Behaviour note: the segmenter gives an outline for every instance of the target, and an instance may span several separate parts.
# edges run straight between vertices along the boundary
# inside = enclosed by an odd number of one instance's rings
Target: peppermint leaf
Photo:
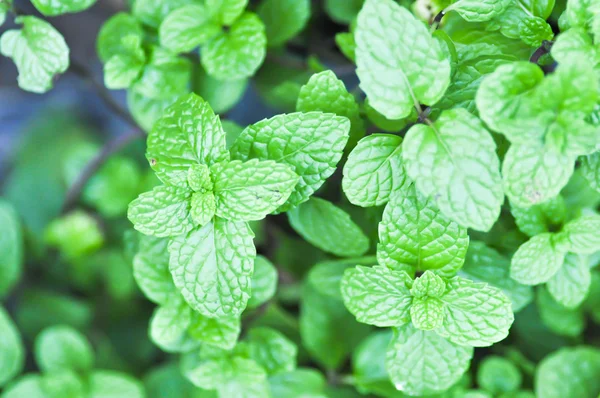
[[[510,276],[520,283],[528,285],[535,285],[547,282],[559,269],[563,263],[565,254],[564,248],[557,244],[556,239],[552,234],[546,233],[535,236],[521,246],[514,255],[511,261]]]
[[[451,109],[443,112],[436,122],[430,126],[416,125],[409,130],[405,138],[402,153],[408,175],[416,184],[417,189],[427,196],[433,197],[436,204],[444,215],[464,227],[468,227],[487,232],[498,218],[503,200],[498,158],[495,152],[496,144],[479,119],[462,109]]]
[[[280,398],[295,398],[301,396],[320,398],[325,397],[324,392],[326,385],[325,379],[321,373],[315,370],[307,368],[300,368],[293,371],[274,375],[269,377],[269,383],[272,396]]]
[[[139,38],[141,43],[143,36],[143,31],[139,22],[132,16],[126,13],[121,12],[114,15],[104,23],[98,34],[97,43],[97,52],[100,59],[103,63],[107,62],[114,56],[128,52],[126,46],[127,43],[122,41],[123,38],[132,36]]]
[[[235,21],[228,31],[220,34],[204,44],[202,48],[201,59],[202,65],[208,74],[216,79],[223,80],[236,80],[252,76],[263,62],[266,55],[266,44],[265,27],[261,20],[255,14],[246,12]]]
[[[520,231],[531,237],[551,230],[555,230],[561,226],[565,219],[566,215],[566,206],[564,198],[560,195],[543,203],[526,208],[511,206],[511,212]]]
[[[369,249],[369,239],[358,226],[352,220],[349,214],[333,204],[323,199],[315,197],[288,212],[288,219],[293,229],[312,245],[341,257],[355,257],[363,255]]]
[[[325,71],[313,75],[305,85],[301,88],[296,105],[297,112],[305,112],[318,111],[337,114],[337,115],[346,117],[351,121],[350,138],[346,148],[351,149],[359,139],[363,137],[365,133],[365,128],[364,123],[360,115],[360,110],[355,97],[348,92],[343,82],[337,78],[332,71]]]
[[[442,324],[444,317],[444,304],[440,299],[433,297],[427,297],[425,298],[415,298],[410,308],[411,321],[414,327],[421,330],[433,330],[439,328]]]
[[[169,245],[170,260],[169,265],[175,285],[179,289],[190,306],[195,310],[208,317],[238,316],[244,309],[250,296],[250,285],[256,251],[252,241],[254,234],[245,222],[234,222],[221,219],[217,217],[203,227],[194,229],[186,235],[181,235],[174,238]]]
[[[384,134],[372,134],[360,140],[348,157],[343,169],[342,189],[352,204],[364,207],[381,205],[387,203],[392,195],[406,183],[406,175],[402,163],[401,144],[402,140],[399,136]]]
[[[320,262],[316,264],[311,268],[307,277],[313,287],[322,294],[340,300],[342,299],[340,286],[345,270],[360,265],[373,265],[377,263],[377,259],[373,256],[366,256],[368,257],[353,258],[338,260]]]
[[[15,382],[8,386],[8,387],[3,393],[3,398],[19,398],[23,397],[40,398],[48,398],[42,386],[42,376],[35,374],[27,374]]]
[[[161,22],[173,11],[186,5],[194,3],[196,0],[142,0],[138,1],[136,0],[132,7],[132,12],[136,18],[145,24],[154,28],[158,28]]]
[[[543,359],[536,370],[535,379],[534,383],[536,395],[542,398],[556,398],[570,396],[574,397],[577,396],[595,396],[600,393],[600,381],[597,376],[600,371],[600,352],[598,349],[586,346],[578,346],[576,347],[565,347],[549,355]]]
[[[144,389],[140,382],[123,373],[109,370],[95,370],[91,375],[89,381],[89,398],[144,398],[145,396]]]
[[[287,202],[277,210],[281,212],[286,211],[306,201],[323,183],[334,172],[335,168],[341,157],[348,138],[350,126],[348,118],[316,112],[279,115],[259,122],[246,128],[240,135],[231,149],[232,158],[244,161],[254,158],[261,160],[271,160],[291,166],[294,172],[300,176],[300,180]]]
[[[409,310],[412,302],[410,287],[412,282],[408,274],[402,271],[394,271],[382,266],[368,267],[358,266],[345,271],[341,284],[342,295],[345,304],[349,311],[356,317],[359,322],[370,324],[381,327],[400,326],[406,323],[410,320]]]
[[[160,26],[159,35],[160,42],[162,46],[176,53],[180,53],[189,52],[199,45],[204,43],[221,32],[221,27],[211,19],[206,6],[199,4],[192,4],[179,8],[169,14],[163,21]]]
[[[202,315],[192,310],[190,326],[189,324],[188,333],[192,338],[205,344],[228,350],[234,348],[237,342],[241,329],[241,322],[238,316],[211,318]]]
[[[389,346],[386,357],[386,365],[392,382],[397,389],[407,394],[414,395],[423,395],[432,394],[444,391],[457,381],[468,368],[473,354],[473,347],[458,345],[439,336],[435,332],[418,330],[409,323],[396,329],[394,338]]]
[[[0,306],[0,333],[3,337],[0,340],[0,386],[3,386],[20,372],[24,365],[25,355],[25,351],[21,337],[16,326],[4,308]],[[10,398],[9,390],[5,390],[4,395]],[[17,393],[13,393],[13,397],[18,397]]]
[[[339,23],[345,24],[349,24],[355,19],[361,8],[365,0],[325,0],[325,10],[330,17],[335,21]]]
[[[458,0],[445,9],[444,12],[446,13],[453,10],[460,14],[462,18],[469,22],[482,22],[487,21],[503,13],[510,4],[511,0],[463,0]]]
[[[381,221],[379,225],[379,242],[377,248],[377,256],[379,264],[384,265],[392,269],[405,271],[412,275],[417,271],[431,270],[443,276],[448,277],[454,275],[463,264],[468,245],[468,238],[466,229],[462,228],[454,222],[449,220],[427,199],[413,188],[409,188],[391,200],[386,207]]]
[[[556,237],[557,241],[566,246],[570,252],[581,254],[591,254],[600,250],[600,238],[596,232],[600,229],[600,215],[596,214],[590,215],[582,216],[568,223]]]
[[[586,320],[583,312],[580,308],[570,309],[555,301],[545,287],[537,289],[536,302],[540,317],[544,325],[554,333],[561,336],[574,337],[579,336],[585,328]]]
[[[548,291],[559,304],[571,309],[578,307],[586,297],[591,284],[591,275],[587,257],[573,254],[567,254],[562,265],[555,275],[547,281],[547,287]]]
[[[149,51],[149,61],[144,67],[141,74],[130,88],[146,97],[158,100],[164,100],[171,104],[180,94],[189,92],[189,84],[192,73],[192,65],[191,61],[185,58],[176,56],[169,51],[159,47],[151,47]]]
[[[417,20],[407,9],[400,6],[391,0],[367,0],[359,14],[355,33],[357,73],[360,80],[360,86],[369,98],[370,105],[389,119],[400,119],[409,115],[416,104],[432,105],[439,101],[450,83],[450,64],[438,41],[434,40],[423,23]]]
[[[424,298],[428,297],[437,298],[442,297],[446,289],[446,285],[444,281],[441,277],[430,271],[425,271],[422,275],[415,280],[411,288],[410,292],[414,297],[419,298]]]
[[[600,192],[600,151],[595,153],[581,158],[581,171],[586,180],[592,188],[599,192]]]
[[[24,250],[24,243],[19,219],[15,210],[10,203],[0,198],[0,224],[3,232],[0,236],[0,297],[4,297],[13,287],[21,277],[23,264]]]
[[[124,52],[113,56],[107,61],[104,67],[104,81],[107,88],[112,89],[121,89],[130,87],[133,82],[139,75],[145,63],[146,57],[141,45],[141,40],[139,36],[134,35],[130,35],[121,39]]]
[[[521,387],[522,377],[520,371],[512,362],[502,357],[492,355],[483,360],[480,365],[477,374],[477,382],[480,387],[493,394],[499,394],[516,392]]]
[[[256,308],[265,303],[273,297],[276,291],[278,280],[278,273],[275,267],[266,257],[258,255],[255,260],[254,265],[254,272],[251,281],[251,296],[248,302],[248,308]]]
[[[531,287],[519,283],[510,277],[510,260],[503,256],[495,250],[486,246],[483,242],[471,241],[467,252],[464,265],[459,274],[475,281],[484,282],[502,290],[505,295],[511,299],[512,303],[513,312],[518,312],[533,300],[533,291]]]
[[[92,347],[85,337],[71,327],[58,325],[50,327],[45,329],[36,337],[34,350],[36,362],[42,371],[47,372],[52,372],[64,370],[70,370],[81,373],[88,372],[92,368],[94,360],[94,355]]]
[[[182,97],[166,109],[162,116],[155,124],[148,136],[148,146],[146,156],[157,175],[163,182],[181,186],[187,186],[187,177],[189,167],[197,163],[209,165],[222,161],[226,161],[230,158],[226,148],[226,138],[219,119],[204,100],[193,93]]]
[[[481,347],[489,346],[507,337],[508,331],[514,320],[514,316],[511,307],[511,301],[498,289],[483,283],[479,283],[458,277],[448,280],[446,292],[440,299],[444,304],[444,319],[441,327],[435,330],[438,334],[457,344]]]
[[[43,93],[51,89],[56,75],[64,73],[69,65],[69,49],[61,34],[48,23],[33,16],[15,18],[15,22],[22,24],[22,29],[5,31],[0,38],[0,54],[12,58],[19,72],[18,81],[19,86],[24,90],[36,93]]]
[[[167,185],[161,185],[154,188],[152,191],[141,194],[137,199],[130,203],[128,213],[128,218],[133,224],[135,229],[147,235],[151,235],[159,237],[166,237],[184,234],[191,230],[193,226],[192,220],[189,213],[190,203],[189,203],[192,192],[186,188],[180,188]]]
[[[247,5],[248,0],[206,0],[205,4],[207,9],[210,10],[212,16],[216,18],[222,25],[230,25],[240,17]]]
[[[519,36],[525,43],[532,47],[540,47],[544,41],[549,41],[553,39],[554,35],[551,27],[544,19],[537,17],[527,17],[521,23],[519,29]]]
[[[75,13],[80,12],[92,6],[97,0],[31,0],[36,9],[46,16],[55,16],[67,13]]]
[[[163,350],[170,353],[185,352],[198,347],[201,343],[188,334],[188,329],[191,325],[192,311],[190,307],[178,295],[156,309],[150,321],[149,332],[150,339],[159,347]]]
[[[251,358],[264,368],[269,375],[292,371],[296,368],[296,358],[298,353],[298,349],[296,345],[279,332],[269,328],[261,327],[251,329],[245,341],[248,345],[249,354]]]
[[[266,28],[266,33],[268,45],[272,47],[280,46],[303,30],[310,17],[310,0],[263,0],[257,9],[257,13],[264,23]]]
[[[168,239],[143,236],[140,240],[138,253],[133,257],[133,275],[139,287],[147,298],[157,304],[166,304],[168,300],[172,298],[178,294],[171,276],[168,263],[169,257],[167,249]]]
[[[216,200],[214,194],[210,192],[196,192],[192,194],[190,205],[190,216],[196,225],[202,227],[212,220],[216,213]]]
[[[214,192],[216,203],[216,214],[220,217],[232,220],[249,221],[262,219],[268,214],[274,211],[286,202],[298,181],[298,177],[288,165],[271,161],[260,161],[256,158],[245,162],[239,161],[233,161],[225,163],[218,163],[210,167],[211,176],[214,183]]]

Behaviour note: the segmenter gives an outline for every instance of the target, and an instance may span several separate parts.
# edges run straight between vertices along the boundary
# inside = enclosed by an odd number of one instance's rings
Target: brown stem
[[[87,182],[113,153],[117,152],[131,142],[139,138],[145,137],[145,133],[140,128],[134,128],[126,133],[114,138],[106,143],[100,152],[88,163],[72,185],[69,188],[65,197],[61,210],[61,214],[68,212],[75,204]]]
[[[536,64],[538,63],[541,57],[549,53],[552,47],[553,43],[553,41],[548,41],[544,40],[541,45],[531,56],[529,61]]]

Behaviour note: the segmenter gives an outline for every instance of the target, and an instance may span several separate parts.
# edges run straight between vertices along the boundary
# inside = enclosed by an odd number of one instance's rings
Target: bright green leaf
[[[76,372],[85,373],[92,369],[94,361],[94,355],[92,347],[86,338],[76,330],[66,326],[51,326],[45,329],[36,338],[34,351],[37,363],[40,369],[45,372],[50,372],[64,370],[71,370]]]
[[[160,26],[159,33],[160,42],[162,46],[176,53],[182,53],[191,51],[196,47],[206,42],[221,32],[221,27],[216,23],[210,19],[206,6],[199,4],[191,4],[186,6],[179,8],[169,14],[163,21]]]
[[[21,337],[17,328],[13,321],[3,307],[0,307],[0,334],[2,337],[0,340],[0,386],[3,386],[20,372],[24,366],[25,356],[25,351]],[[13,393],[12,397],[18,397],[17,393]],[[6,391],[4,396],[11,397]]]
[[[268,45],[274,47],[280,46],[303,30],[309,19],[311,14],[311,4],[310,0],[262,0],[257,10],[257,14],[265,24],[267,41]]]
[[[591,281],[591,275],[587,257],[573,254],[567,254],[562,265],[555,275],[547,281],[547,287],[548,291],[558,303],[568,308],[576,308],[582,303],[586,296],[590,287]]]
[[[248,0],[205,0],[206,8],[210,11],[212,16],[219,20],[221,24],[228,26],[238,19],[243,12],[247,5]]]
[[[10,203],[0,197],[0,224],[2,227],[2,234],[0,234],[0,297],[6,296],[21,277],[23,264],[24,249],[24,245],[20,222],[16,212]]]
[[[241,330],[241,322],[238,316],[211,318],[206,317],[192,310],[191,322],[188,331],[189,335],[196,340],[209,345],[224,349],[230,349],[234,348]]]
[[[479,22],[488,21],[504,12],[512,0],[458,0],[445,9],[444,12],[455,11],[468,22]]]
[[[414,327],[421,330],[433,330],[439,328],[442,324],[444,317],[444,304],[440,299],[433,297],[427,297],[425,298],[415,298],[410,308],[411,321]]]
[[[131,36],[139,37],[140,41],[143,39],[143,31],[141,26],[137,20],[129,14],[121,12],[114,15],[104,23],[98,34],[97,43],[97,50],[100,60],[105,63],[114,56],[128,52],[127,51],[121,38]]]
[[[251,329],[248,334],[245,340],[248,345],[249,357],[262,366],[269,375],[285,372],[293,371],[296,367],[296,360],[298,349],[296,345],[279,332],[273,329],[261,327]]]
[[[170,353],[185,352],[198,347],[200,342],[193,338],[188,333],[188,329],[191,325],[192,311],[188,304],[181,299],[180,296],[175,296],[164,304],[156,308],[150,321],[149,330],[149,334],[151,341],[163,350]]]
[[[126,374],[109,370],[96,370],[91,375],[89,381],[89,398],[144,398],[145,394],[141,383]]]
[[[196,225],[202,227],[212,220],[216,213],[216,200],[214,194],[211,192],[196,192],[192,194],[190,205],[190,216]]]
[[[596,348],[585,346],[578,346],[576,347],[565,347],[549,355],[541,362],[536,370],[535,379],[535,387],[536,397],[543,398],[584,397],[596,397],[600,392],[600,378],[597,377],[600,372],[600,351]]]
[[[93,5],[97,0],[32,0],[33,5],[45,16],[55,16],[67,13],[75,13],[83,11]]]
[[[557,242],[567,247],[570,252],[581,254],[591,254],[600,250],[600,237],[597,232],[600,230],[600,215],[596,214],[585,215],[573,220],[566,225],[556,237]]]
[[[248,308],[256,308],[265,303],[274,296],[277,288],[278,278],[278,272],[274,265],[264,256],[258,255],[255,260],[254,265],[254,272],[251,279],[251,296],[248,302]]]
[[[477,373],[477,382],[480,387],[493,394],[511,393],[515,392],[520,388],[522,380],[522,376],[517,366],[503,357],[493,356],[486,357],[481,363]]]
[[[158,304],[166,304],[168,300],[178,294],[171,276],[168,265],[169,257],[167,249],[168,239],[149,236],[140,236],[139,250],[133,259],[133,275],[138,285],[146,297],[150,300]]]
[[[537,285],[548,281],[559,269],[563,263],[566,252],[563,247],[556,244],[556,238],[551,234],[546,233],[535,236],[521,246],[514,255],[511,261],[510,277],[523,284],[530,285]]]

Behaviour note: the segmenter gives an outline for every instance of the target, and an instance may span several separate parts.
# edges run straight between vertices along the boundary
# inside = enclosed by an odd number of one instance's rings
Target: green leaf
[[[266,32],[267,42],[270,47],[276,47],[282,45],[302,31],[306,25],[311,15],[311,4],[310,0],[262,0],[257,10],[258,15],[264,23],[266,28]]]
[[[411,324],[407,324],[395,330],[395,335],[389,346],[386,356],[386,365],[392,382],[398,390],[411,395],[424,395],[442,392],[458,381],[461,376],[469,367],[473,352],[473,347],[457,345],[437,335],[433,332],[415,329]]]
[[[67,13],[75,13],[83,11],[93,5],[97,0],[31,0],[36,9],[45,16],[55,16]]]
[[[134,16],[143,23],[157,29],[162,21],[173,11],[186,5],[195,3],[195,0],[137,0],[133,3],[132,10]]]
[[[445,293],[446,285],[444,281],[441,277],[430,271],[425,271],[422,275],[415,279],[410,291],[411,295],[417,298],[427,298],[425,297],[440,298]]]
[[[246,12],[236,20],[227,32],[223,32],[203,45],[201,53],[201,63],[207,73],[215,79],[224,80],[237,80],[252,76],[262,64],[266,55],[266,46],[267,42],[264,25],[258,16],[250,12]]]
[[[557,244],[557,239],[551,234],[546,233],[535,236],[525,243],[521,245],[511,260],[510,277],[520,283],[528,285],[535,285],[547,282],[559,269],[563,263],[566,252],[564,248]]]
[[[518,145],[512,144],[505,156],[502,170],[505,192],[513,205],[520,207],[529,207],[546,201],[558,195],[573,173],[574,168],[575,156],[561,154],[553,149],[540,145]]]
[[[323,393],[327,383],[322,374],[315,370],[310,368],[300,368],[290,372],[280,373],[269,377],[269,383],[271,395],[278,398],[295,398],[299,397],[314,398],[324,398]]]
[[[561,336],[576,337],[580,335],[585,328],[586,320],[584,313],[580,308],[570,309],[556,302],[546,289],[542,287],[537,289],[536,302],[540,317],[544,325],[554,333]]]
[[[356,62],[355,52],[356,50],[356,45],[353,33],[342,32],[336,34],[335,39],[337,45],[340,50],[344,55],[347,58],[354,63]]]
[[[464,265],[459,274],[475,281],[484,282],[502,290],[506,296],[510,298],[512,302],[513,313],[519,311],[533,300],[533,291],[531,287],[523,285],[519,283],[510,277],[510,260],[503,256],[495,250],[486,246],[483,242],[471,241],[467,252]]]
[[[360,80],[360,86],[369,98],[370,105],[389,119],[400,119],[409,115],[414,107],[419,104],[432,105],[439,101],[450,83],[450,64],[438,41],[434,40],[423,23],[415,18],[407,9],[400,6],[391,0],[367,0],[359,14],[355,33],[357,73]]]
[[[444,317],[444,304],[440,299],[433,297],[427,297],[423,298],[414,298],[413,302],[410,308],[411,321],[414,327],[421,330],[433,330],[439,328],[442,324]]]
[[[501,290],[483,283],[474,282],[460,277],[456,277],[448,280],[446,292],[440,299],[444,304],[444,318],[442,326],[434,332],[457,344],[481,347],[489,346],[507,337],[508,331],[514,320],[511,303]]]
[[[364,123],[360,115],[360,110],[355,97],[348,92],[343,82],[337,78],[333,71],[324,71],[313,75],[305,85],[301,88],[296,105],[297,112],[305,112],[318,111],[335,114],[346,117],[350,120],[351,124],[349,143],[347,145],[347,149],[353,148],[358,140],[364,136],[365,132],[365,128]]]
[[[240,135],[231,149],[232,158],[244,161],[254,158],[261,160],[271,160],[291,166],[294,172],[300,176],[300,180],[287,202],[277,210],[281,212],[286,211],[306,201],[324,182],[335,170],[337,164],[340,160],[347,141],[351,123],[344,117],[318,112],[280,114],[270,119],[264,120],[247,127]]]
[[[18,81],[19,86],[24,90],[42,94],[52,88],[55,77],[65,72],[69,65],[69,49],[62,35],[48,23],[36,17],[29,16],[15,18],[15,22],[23,25],[21,30],[9,30],[4,32],[0,39],[0,54],[12,58],[19,72]]]
[[[138,253],[133,257],[133,275],[138,285],[146,297],[157,304],[166,304],[168,300],[178,294],[171,276],[168,263],[169,257],[167,249],[168,239],[148,236],[142,236],[140,240]]]
[[[208,10],[210,10],[212,16],[218,20],[222,24],[227,26],[230,25],[240,17],[247,5],[248,0],[206,0],[205,4]]]
[[[248,308],[256,308],[270,300],[275,294],[277,288],[278,278],[278,272],[274,265],[264,256],[258,255],[254,262],[254,272],[251,279],[251,296],[248,302]]]
[[[260,161],[256,159],[252,159],[245,162],[235,161],[214,164],[210,169],[211,176],[214,183],[214,193],[216,201],[216,212],[217,216],[231,220],[250,221],[263,219],[267,214],[271,213],[286,202],[298,181],[298,177],[287,164],[270,161]]]
[[[592,188],[599,192],[600,192],[600,151],[595,153],[581,158],[581,171],[586,180]]]
[[[142,194],[129,205],[128,214],[128,218],[133,224],[135,229],[147,235],[151,235],[159,237],[164,237],[175,236],[187,233],[193,228],[193,224],[190,214],[190,199],[192,192],[186,188],[182,188],[166,185],[161,185],[156,187],[151,191]]]
[[[237,105],[247,90],[249,83],[249,79],[227,80],[219,80],[210,76],[199,66],[193,77],[193,91],[206,100],[211,106],[215,113],[224,113],[229,111]],[[222,124],[227,133],[227,125],[233,123],[231,120],[223,120]],[[228,149],[233,141],[230,139],[228,133]],[[241,132],[242,128],[238,130]]]
[[[519,36],[526,44],[532,47],[540,47],[544,41],[551,41],[555,37],[551,27],[544,19],[537,17],[529,17],[522,20],[519,29]]]
[[[190,91],[190,82],[193,65],[189,59],[177,56],[165,49],[151,46],[149,52],[149,61],[144,67],[141,74],[130,88],[146,97],[158,100],[167,100],[171,103],[179,96]]]
[[[257,362],[269,375],[292,371],[296,368],[296,359],[298,352],[297,346],[278,331],[268,328],[261,327],[251,329],[246,338],[250,358]]]
[[[566,247],[568,251],[580,254],[591,254],[600,250],[600,237],[597,233],[600,227],[600,215],[596,214],[582,216],[574,220],[570,221],[556,237],[557,242]]]
[[[369,239],[358,226],[352,220],[350,215],[332,203],[320,198],[315,197],[288,212],[288,217],[291,227],[308,242],[324,251],[343,257],[355,257],[363,255],[369,248]]]
[[[211,192],[194,192],[191,198],[190,205],[191,205],[190,214],[192,219],[197,226],[202,227],[212,220],[216,213],[216,200],[214,194]]]
[[[320,262],[314,265],[310,270],[307,277],[313,287],[322,294],[342,301],[341,283],[345,270],[360,265],[366,265],[371,266],[377,263],[377,259],[373,256],[366,256],[366,257],[342,259],[341,260],[325,261]]]
[[[3,386],[14,377],[22,371],[25,359],[25,349],[18,329],[4,308],[0,306],[0,335],[3,337],[0,340],[0,386]],[[7,392],[2,396],[10,396]],[[16,397],[19,395],[15,394],[12,396]]]
[[[585,299],[591,284],[591,275],[587,257],[573,254],[567,254],[562,265],[555,275],[547,282],[547,287],[548,291],[559,304],[572,309],[578,307]]]
[[[104,243],[104,238],[96,219],[81,210],[76,210],[68,214],[51,222],[46,229],[44,236],[45,242],[52,246],[58,247],[66,258],[73,259],[87,255],[92,253],[99,249]]]
[[[598,13],[600,10],[600,6],[596,0],[570,0],[567,5],[565,10],[567,18],[571,27],[581,26],[582,27],[589,27],[593,19]]]
[[[159,29],[159,39],[162,46],[176,53],[182,53],[189,52],[198,46],[206,42],[221,32],[221,26],[211,19],[206,6],[199,4],[191,4],[177,9],[169,14],[162,22]]]
[[[511,206],[511,212],[520,231],[531,237],[543,233],[558,229],[565,220],[567,211],[565,201],[563,197],[559,195],[543,203],[526,208]]]
[[[20,398],[24,397],[31,398],[49,398],[43,389],[42,384],[42,378],[40,375],[31,373],[25,375],[14,383],[8,386],[3,392],[2,398]]]
[[[104,23],[98,34],[97,43],[97,50],[100,60],[104,63],[108,62],[113,56],[119,55],[128,52],[122,39],[126,37],[133,36],[138,37],[142,42],[143,36],[143,31],[141,26],[135,18],[126,13],[121,12],[114,15]]]
[[[179,289],[190,306],[195,310],[208,317],[238,316],[245,308],[250,295],[250,284],[256,250],[252,241],[254,235],[246,222],[234,222],[221,219],[217,217],[213,221],[200,228],[193,229],[186,235],[181,235],[174,238],[169,245],[170,258],[169,265],[175,285]]]
[[[593,43],[592,39],[584,29],[580,28],[572,28],[557,36],[556,40],[551,49],[551,56],[558,62],[567,62],[571,59],[582,58],[588,58],[597,64],[600,59],[600,52]]]
[[[493,355],[485,358],[479,366],[477,374],[477,382],[480,387],[494,395],[516,392],[521,387],[522,377],[518,368],[512,362],[502,357]]]
[[[345,24],[349,24],[355,19],[363,5],[364,0],[325,0],[325,10],[330,17],[336,22]]]
[[[409,310],[412,303],[412,298],[410,292],[412,281],[404,271],[394,271],[382,266],[367,267],[359,266],[345,270],[341,283],[342,297],[347,308],[356,318],[360,322],[382,327],[401,326],[410,320]]]
[[[7,12],[8,12],[12,4],[12,0],[8,0],[8,1],[0,3],[0,27],[5,21]]]
[[[46,397],[53,398],[86,398],[86,387],[83,380],[81,378],[76,372],[68,370],[63,370],[61,371],[54,371],[43,375],[40,381],[40,385]]]
[[[76,330],[70,327],[61,325],[49,327],[44,330],[36,337],[34,351],[36,361],[40,369],[45,372],[50,372],[64,370],[70,370],[84,374],[92,369],[94,361],[94,355],[92,347],[86,338]]]
[[[147,97],[143,94],[139,93],[132,89],[128,89],[127,92],[127,105],[136,123],[146,132],[151,131],[154,124],[160,117],[165,109],[173,103],[177,98],[176,96],[169,98],[155,98]]]
[[[392,329],[384,329],[372,333],[362,341],[353,353],[352,362],[354,385],[362,392],[368,392],[384,396],[402,396],[392,384],[386,366],[386,353],[393,336]]]
[[[123,373],[109,370],[96,370],[91,375],[89,381],[89,398],[144,398],[145,394],[142,386],[140,382]]]
[[[383,216],[379,226],[379,242],[377,246],[377,256],[379,264],[384,265],[392,269],[405,271],[411,275],[418,271],[431,270],[445,277],[453,276],[463,263],[468,244],[468,238],[466,229],[449,220],[427,199],[412,187],[408,188],[392,199],[385,208]]]
[[[148,136],[146,156],[156,174],[163,182],[181,186],[187,186],[188,168],[197,163],[209,165],[229,159],[229,154],[226,148],[226,138],[219,119],[214,113],[206,101],[194,94],[190,94],[182,97],[166,109],[162,116],[155,124]]]
[[[21,277],[23,264],[24,250],[24,243],[19,219],[15,210],[9,202],[0,197],[0,225],[2,225],[2,233],[0,236],[0,297],[6,296],[18,281]]]
[[[445,9],[444,12],[447,13],[452,10],[457,12],[465,20],[469,22],[479,22],[488,21],[504,12],[512,0],[458,0]]]
[[[188,333],[188,329],[191,325],[192,311],[190,307],[179,296],[175,296],[164,304],[156,308],[150,321],[149,330],[149,336],[152,342],[165,351],[171,353],[185,352],[197,348],[201,342],[193,338]]]
[[[213,318],[209,318],[193,311],[191,321],[188,332],[191,337],[205,344],[224,349],[234,349],[241,330],[241,322],[239,316]]]
[[[427,196],[435,198],[435,202],[443,214],[463,227],[468,227],[487,232],[499,216],[503,198],[498,158],[496,154],[496,144],[479,119],[473,116],[463,109],[451,109],[443,112],[433,125],[415,125],[408,132],[404,140],[402,154],[409,177],[416,182],[417,189]]]
[[[535,379],[535,387],[536,397],[545,398],[574,397],[594,397],[600,394],[600,380],[597,376],[600,372],[600,352],[597,348],[593,348],[588,346],[579,346],[575,347],[564,347],[544,358],[536,370]]]
[[[396,135],[386,134],[372,134],[360,140],[357,146],[352,150],[343,169],[342,187],[348,199],[352,204],[364,207],[381,205],[387,203],[392,195],[404,185],[407,179],[402,163],[401,145],[402,139]]]
[[[141,45],[141,38],[136,35],[129,35],[121,38],[124,51],[111,57],[104,66],[104,81],[107,88],[112,89],[121,89],[128,88],[140,74],[146,61],[146,57]]]

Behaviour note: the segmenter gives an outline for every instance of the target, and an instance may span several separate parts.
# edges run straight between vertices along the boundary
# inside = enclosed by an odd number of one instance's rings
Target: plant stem
[[[145,136],[144,132],[139,128],[135,128],[130,130],[126,133],[114,138],[106,143],[100,152],[88,163],[72,185],[69,188],[65,197],[61,210],[61,214],[64,214],[73,208],[83,189],[88,181],[110,156],[124,147],[131,142],[137,139]]]
[[[554,42],[552,41],[548,41],[544,40],[541,45],[531,56],[529,61],[536,64],[538,63],[541,57],[549,53],[551,49]]]

